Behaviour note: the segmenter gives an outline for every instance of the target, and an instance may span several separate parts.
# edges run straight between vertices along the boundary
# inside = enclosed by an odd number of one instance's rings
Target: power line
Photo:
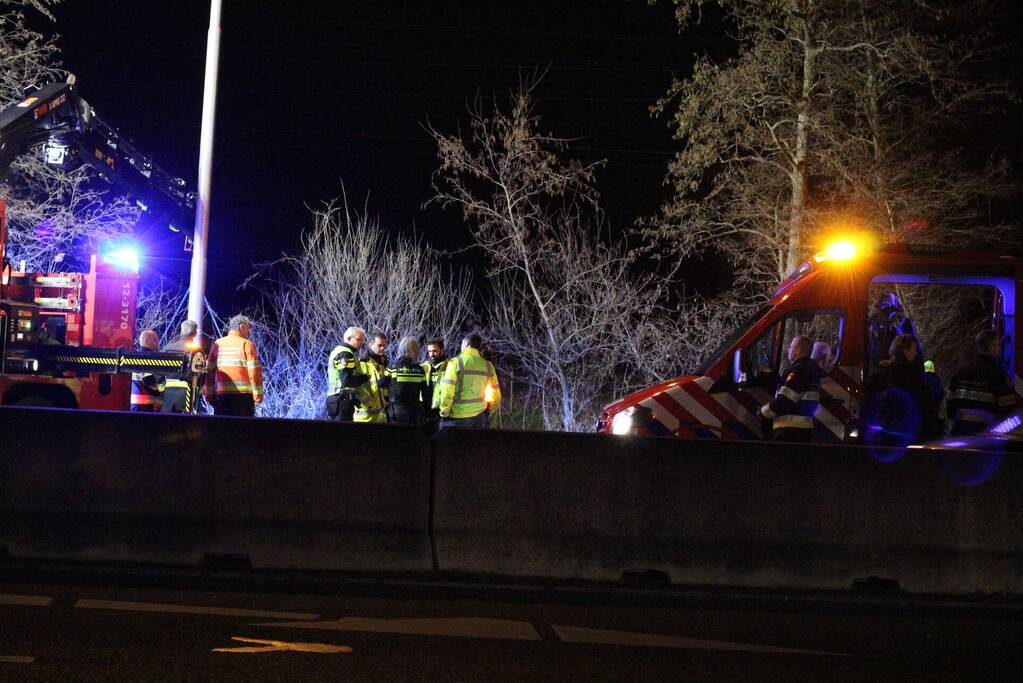
[[[291,128],[229,125],[218,125],[216,129],[225,131],[309,135],[326,137],[399,141],[427,144],[433,143],[433,138],[425,136],[410,136],[383,134],[357,133],[348,133],[331,130],[307,130]],[[572,145],[569,149],[607,153],[634,154],[668,157],[673,156],[674,152],[669,151],[590,146],[584,145]],[[125,126],[172,127],[176,128],[197,129],[199,125],[179,122],[157,123],[148,121],[136,120],[123,122]],[[270,145],[272,140],[265,143]]]
[[[556,59],[538,63],[497,62],[472,62],[403,60],[397,61],[344,58],[239,55],[236,51],[226,50],[220,58],[220,62],[262,62],[275,64],[286,63],[365,66],[407,68],[482,69],[531,71],[542,72],[618,72],[669,73],[690,68],[689,64],[673,64],[646,66],[633,63],[611,63],[605,64],[593,63],[584,65],[558,64]],[[187,54],[176,52],[161,51],[157,52],[132,52],[133,59],[154,59],[190,61],[205,61],[205,54]],[[124,49],[91,52],[92,55],[124,59]]]
[[[417,93],[409,92],[364,92],[329,90],[300,90],[265,88],[240,88],[226,87],[219,90],[222,92],[248,94],[284,95],[297,96],[334,96],[346,98],[392,98],[452,100],[471,101],[476,97],[476,93],[470,94]],[[595,102],[623,102],[652,103],[655,98],[647,97],[545,95],[537,95],[536,101]],[[92,90],[106,89],[122,91],[128,90],[192,91],[198,96],[202,93],[194,86],[171,86],[136,84],[111,84],[99,82],[89,82],[88,87]]]
[[[260,25],[275,28],[286,26],[306,27],[311,26],[321,29],[325,27],[353,28],[351,27],[435,34],[439,33],[480,35],[543,36],[555,38],[575,38],[591,40],[634,41],[644,43],[677,41],[697,45],[733,45],[735,41],[726,37],[707,35],[692,35],[644,33],[594,32],[548,29],[516,28],[508,26],[485,26],[481,25],[463,26],[444,24],[378,22],[318,17],[304,20],[292,17],[275,16],[271,19],[261,19],[248,14],[236,14],[229,12],[222,23],[228,27],[235,24],[250,26]],[[111,11],[105,15],[136,20],[141,16],[163,17],[170,16],[188,17],[191,13],[170,11],[137,10],[133,8],[131,12]]]

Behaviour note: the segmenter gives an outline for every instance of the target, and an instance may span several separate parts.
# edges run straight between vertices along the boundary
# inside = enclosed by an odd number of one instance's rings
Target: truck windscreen
[[[720,359],[722,355],[731,349],[742,336],[746,332],[752,327],[754,323],[764,317],[773,307],[769,304],[764,304],[754,313],[734,330],[704,361],[694,372],[698,375],[705,375]]]

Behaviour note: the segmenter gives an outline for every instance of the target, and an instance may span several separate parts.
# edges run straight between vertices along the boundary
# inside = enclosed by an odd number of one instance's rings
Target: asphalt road
[[[745,606],[731,599],[671,600],[661,607],[656,593],[601,599],[516,598],[512,592],[499,599],[452,594],[439,596],[407,586],[403,596],[341,595],[332,590],[270,592],[123,587],[108,584],[0,583],[0,679],[165,681],[186,680],[503,681],[542,680],[569,681],[767,681],[1020,680],[1023,664],[1023,606],[996,609],[922,608],[888,600],[872,603],[771,600]]]

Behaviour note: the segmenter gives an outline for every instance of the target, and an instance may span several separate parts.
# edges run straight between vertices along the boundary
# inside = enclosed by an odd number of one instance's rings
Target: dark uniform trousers
[[[215,403],[215,411],[216,415],[233,416],[253,417],[255,413],[255,407],[254,400],[251,394],[221,394],[216,396]]]
[[[161,413],[186,413],[186,408],[189,389],[180,387],[167,387],[163,393],[163,401],[161,409]]]
[[[451,428],[468,428],[483,429],[487,428],[489,421],[489,412],[485,411],[475,416],[467,418],[461,418],[441,417],[440,430]]]
[[[391,404],[388,408],[388,421],[392,423],[406,425],[419,426],[423,424],[423,412],[420,408]]]
[[[330,395],[326,399],[326,414],[329,420],[343,422],[352,422],[354,418],[354,412],[356,407],[354,398],[348,393]]]

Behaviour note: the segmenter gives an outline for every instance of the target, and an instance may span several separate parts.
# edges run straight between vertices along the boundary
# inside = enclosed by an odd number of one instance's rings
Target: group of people
[[[898,334],[890,344],[889,355],[866,380],[861,399],[861,415],[869,428],[881,434],[881,442],[894,444],[940,437],[945,432],[940,407],[944,400],[951,435],[973,434],[984,430],[1009,413],[1016,406],[1016,397],[1010,378],[1000,368],[997,359],[1001,357],[1001,339],[996,330],[983,330],[974,339],[975,356],[962,364],[953,373],[947,395],[932,361],[923,362],[916,337],[909,334]],[[760,417],[771,422],[772,440],[810,442],[814,433],[814,416],[819,405],[821,375],[830,361],[830,349],[825,342],[814,343],[806,336],[794,336],[786,354],[790,364],[773,400],[761,407]]]
[[[420,342],[414,337],[403,337],[399,343],[399,360],[393,365],[388,364],[386,354],[388,339],[384,333],[376,332],[368,337],[361,327],[349,327],[344,333],[342,342],[331,351],[327,365],[327,394],[325,406],[328,419],[341,422],[392,423],[426,427],[430,429],[457,427],[487,427],[491,414],[497,410],[501,397],[498,378],[493,364],[481,355],[482,340],[479,334],[469,334],[462,340],[460,354],[448,359],[442,339],[431,339],[426,344],[426,361],[420,362]]]
[[[190,396],[191,388],[183,372],[158,374],[152,373],[132,373],[130,408],[133,412],[185,413],[189,408],[194,397]],[[139,338],[139,350],[145,352],[156,352],[184,354],[188,345],[193,342],[197,334],[198,326],[195,321],[187,320],[180,325],[180,335],[160,348],[158,335],[154,330],[148,329],[142,331]]]
[[[453,427],[485,428],[500,405],[501,393],[495,366],[481,355],[482,339],[477,333],[465,335],[458,355],[448,359],[442,339],[430,339],[426,346],[426,361],[420,362],[421,343],[414,337],[403,337],[399,344],[399,361],[389,365],[386,353],[389,338],[380,331],[368,337],[364,329],[350,326],[343,335],[343,342],[333,349],[327,360],[327,380],[326,415],[333,422],[392,423],[425,427],[429,430]],[[230,319],[227,334],[213,342],[207,361],[205,396],[217,415],[252,416],[264,397],[262,370],[255,344],[250,340],[251,320],[242,314]],[[187,373],[176,374],[134,373],[132,377],[131,411],[181,413],[198,397],[190,396]],[[140,351],[183,353],[196,339],[198,324],[186,319],[177,338],[160,349],[157,332],[144,329],[139,338]]]
[[[207,370],[204,394],[218,415],[253,416],[264,395],[262,370],[255,345],[250,339],[251,321],[246,315],[236,315],[229,321],[227,334],[213,342],[207,360]],[[175,373],[132,373],[131,410],[137,412],[183,413],[188,411],[198,396],[191,395],[188,370]],[[142,331],[139,338],[139,351],[182,354],[195,342],[199,325],[190,319],[181,323],[179,336],[160,349],[158,333],[150,329]]]

